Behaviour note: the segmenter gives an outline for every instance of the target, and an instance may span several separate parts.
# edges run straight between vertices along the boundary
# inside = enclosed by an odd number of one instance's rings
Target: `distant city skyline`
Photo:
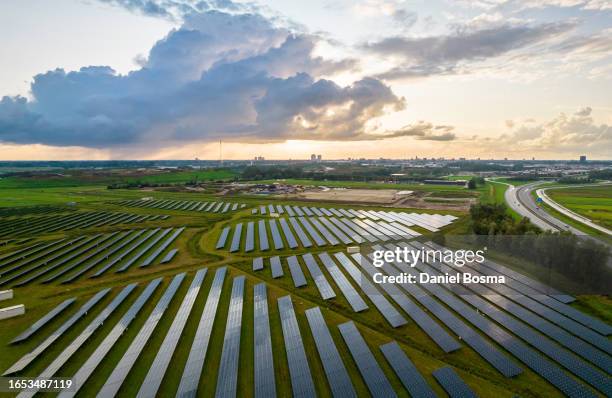
[[[43,7],[35,0],[8,0],[0,3],[0,142],[0,160],[123,159],[218,159],[219,140],[223,140],[223,159],[310,159],[311,154],[321,154],[324,159],[443,157],[576,160],[585,153],[588,160],[610,159],[612,148],[612,2],[597,0],[493,0],[465,1],[435,0],[316,0],[309,2],[266,0],[255,2],[168,0],[58,0]]]

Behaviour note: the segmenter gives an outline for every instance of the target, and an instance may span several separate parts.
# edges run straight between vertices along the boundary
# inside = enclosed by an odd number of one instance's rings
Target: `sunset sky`
[[[223,140],[223,158],[248,159],[258,155],[271,159],[306,158],[317,152],[325,158],[372,157],[400,158],[433,157],[573,159],[584,153],[591,159],[612,159],[612,0],[375,0],[353,1],[321,0],[302,1],[270,0],[249,2],[170,0],[5,0],[0,3],[0,160],[116,159],[218,159],[219,140]]]

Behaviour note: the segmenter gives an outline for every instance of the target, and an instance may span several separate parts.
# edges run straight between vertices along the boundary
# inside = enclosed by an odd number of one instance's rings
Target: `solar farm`
[[[1,307],[24,304],[25,314],[0,321],[0,372],[5,378],[69,378],[74,384],[58,396],[99,397],[244,397],[354,397],[358,396],[391,397],[587,397],[612,396],[612,325],[581,308],[576,297],[554,288],[498,260],[472,261],[459,269],[444,261],[419,261],[414,268],[391,260],[376,268],[371,250],[420,249],[446,249],[433,239],[462,221],[462,214],[387,207],[316,202],[288,202],[263,198],[156,192],[152,198],[106,196],[77,206],[42,206],[0,209],[0,291],[12,291],[12,298],[0,301]],[[505,275],[506,283],[376,284],[372,278],[378,273],[390,277],[425,274],[435,277],[458,271],[478,276]],[[8,396],[28,397],[49,392],[32,388]]]

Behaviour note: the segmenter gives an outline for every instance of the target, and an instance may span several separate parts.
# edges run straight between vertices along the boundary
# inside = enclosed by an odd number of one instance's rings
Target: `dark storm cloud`
[[[3,97],[0,101],[0,141],[21,144],[39,143],[58,146],[115,147],[125,145],[162,146],[166,143],[219,139],[241,141],[274,141],[292,139],[332,140],[337,139],[365,139],[367,121],[383,114],[386,109],[402,109],[404,100],[395,95],[388,86],[373,78],[364,78],[344,87],[322,77],[326,75],[353,68],[354,60],[329,61],[312,54],[318,37],[293,34],[283,28],[277,28],[268,19],[256,14],[233,14],[216,11],[185,15],[183,26],[172,31],[152,48],[147,58],[142,60],[142,68],[125,75],[119,75],[108,66],[93,66],[70,72],[59,69],[36,75],[31,86],[32,100],[19,97]]]

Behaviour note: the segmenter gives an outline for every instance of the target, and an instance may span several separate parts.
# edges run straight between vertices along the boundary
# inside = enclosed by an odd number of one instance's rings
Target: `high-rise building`
[[[586,155],[582,155],[579,157],[579,161],[582,163],[584,163],[588,160],[587,159]]]

